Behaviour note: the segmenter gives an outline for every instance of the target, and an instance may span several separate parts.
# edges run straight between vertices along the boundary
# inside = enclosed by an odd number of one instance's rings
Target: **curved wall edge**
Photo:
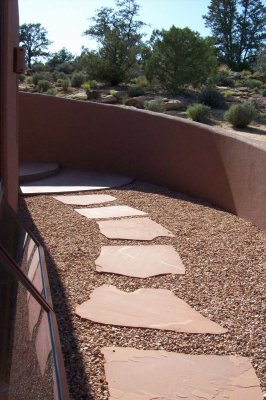
[[[64,99],[36,94],[19,93],[20,160],[27,162],[53,162],[65,167],[85,168],[96,171],[105,171],[134,176],[136,178],[167,186],[172,189],[205,199],[222,208],[250,221],[262,229],[266,231],[266,143],[253,141],[218,129],[179,118],[130,108]]]

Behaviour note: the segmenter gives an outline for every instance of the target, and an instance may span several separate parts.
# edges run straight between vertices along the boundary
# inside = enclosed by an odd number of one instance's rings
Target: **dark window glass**
[[[1,306],[0,319],[0,342],[1,346],[0,359],[0,400],[52,400],[59,398],[55,371],[54,354],[52,347],[50,324],[50,315],[16,277],[0,250],[0,302]]]

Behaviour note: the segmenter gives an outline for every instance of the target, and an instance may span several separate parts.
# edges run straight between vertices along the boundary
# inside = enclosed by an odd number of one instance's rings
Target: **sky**
[[[19,10],[20,24],[27,23],[40,23],[48,32],[48,38],[53,42],[49,49],[50,52],[55,52],[65,47],[72,53],[76,55],[80,54],[82,45],[91,50],[98,48],[96,42],[81,34],[89,27],[91,23],[88,19],[94,16],[97,9],[104,7],[115,7],[115,0],[19,0]],[[207,13],[210,0],[136,0],[140,6],[139,19],[150,25],[143,30],[147,33],[146,39],[149,39],[153,29],[168,29],[173,25],[180,28],[188,27],[204,36],[210,35],[210,30],[205,28],[202,16]]]

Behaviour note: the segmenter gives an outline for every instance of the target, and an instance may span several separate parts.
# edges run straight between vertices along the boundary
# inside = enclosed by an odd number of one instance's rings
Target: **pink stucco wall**
[[[167,186],[175,190],[208,200],[215,204],[252,222],[266,231],[266,143],[252,141],[203,125],[177,118],[135,109],[70,100],[35,94],[20,93],[20,161],[55,162],[62,166],[85,168],[96,171],[105,171],[131,175],[137,178]]]

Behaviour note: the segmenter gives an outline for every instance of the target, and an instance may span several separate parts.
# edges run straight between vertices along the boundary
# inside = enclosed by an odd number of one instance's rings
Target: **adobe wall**
[[[15,211],[17,207],[18,189],[18,145],[17,122],[17,75],[13,70],[14,48],[18,46],[18,30],[19,26],[18,11],[18,6],[17,1],[2,0],[0,7],[2,13],[0,23],[1,35],[1,74],[0,97],[0,134],[1,138],[0,149],[1,177],[3,181],[4,191],[5,196],[8,202]]]
[[[135,109],[70,100],[35,94],[20,93],[20,161],[57,162],[60,166],[85,168],[96,171],[105,171],[134,176],[139,179],[156,183],[209,201],[252,222],[266,231],[266,143],[260,142],[256,143],[205,125],[195,123],[178,118]]]

